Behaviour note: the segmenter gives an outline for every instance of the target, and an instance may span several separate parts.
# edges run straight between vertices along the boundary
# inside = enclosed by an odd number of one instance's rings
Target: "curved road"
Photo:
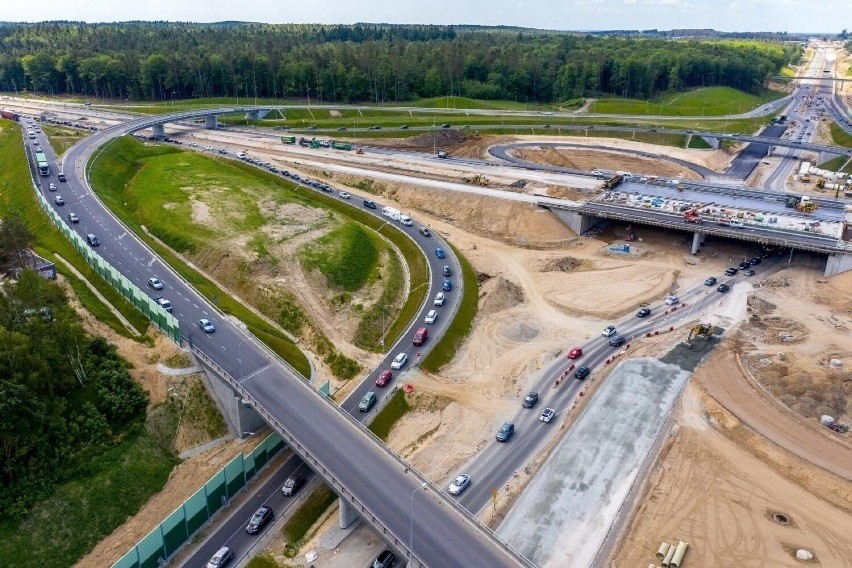
[[[288,366],[270,355],[267,350],[242,331],[238,324],[220,313],[160,261],[152,252],[122,226],[91,192],[84,167],[101,146],[116,137],[171,118],[162,116],[132,121],[100,132],[69,149],[64,158],[68,183],[57,184],[67,204],[56,208],[62,215],[74,210],[82,220],[72,227],[82,235],[91,232],[99,236],[102,244],[96,251],[142,290],[149,275],[157,275],[165,281],[165,289],[160,292],[175,305],[173,313],[180,321],[182,334],[198,349],[230,375],[249,401],[282,427],[285,438],[314,467],[324,469],[336,482],[333,487],[358,502],[367,520],[378,522],[378,531],[400,551],[405,551],[410,537],[409,522],[416,536],[414,554],[416,561],[425,566],[516,566],[526,563],[474,520],[467,517],[421,475],[377,441],[351,417],[316,392]],[[215,333],[205,334],[193,326],[202,317],[211,318],[216,326]],[[410,516],[410,495],[426,483],[425,495],[418,500],[416,515]],[[409,329],[400,341],[405,350],[413,352],[410,342],[413,330]],[[419,242],[421,249],[441,241],[437,236]],[[49,180],[56,182],[54,175],[39,180],[46,195],[52,197],[45,186]],[[181,113],[170,119],[193,116],[204,113]],[[441,283],[432,278],[430,296]],[[446,315],[437,322],[449,322]],[[416,320],[422,321],[423,310]]]

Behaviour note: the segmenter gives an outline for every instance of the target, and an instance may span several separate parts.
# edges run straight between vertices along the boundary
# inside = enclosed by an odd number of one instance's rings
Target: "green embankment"
[[[352,222],[347,222],[336,229],[326,234],[302,249],[300,253],[303,265],[309,270],[316,269],[322,273],[330,286],[340,288],[348,292],[354,292],[360,289],[376,278],[380,249],[385,248],[383,241],[359,224]]]
[[[86,131],[68,127],[48,124],[41,124],[41,128],[43,132],[48,138],[57,155],[60,156],[70,147],[80,140],[90,135],[90,133]]]
[[[287,540],[284,552],[286,556],[293,558],[304,540],[310,528],[331,505],[337,499],[337,495],[326,485],[322,484],[311,492],[310,496],[292,513],[281,529],[281,533]]]
[[[647,101],[632,99],[600,99],[591,104],[589,113],[634,115],[689,116],[718,116],[745,113],[761,105],[781,97],[782,93],[771,90],[759,96],[746,93],[727,87],[709,87],[680,93],[669,93],[659,99]]]
[[[59,230],[52,224],[37,201],[30,183],[30,176],[21,136],[16,123],[0,119],[0,216],[16,212],[24,219],[37,238],[36,253],[56,263],[57,269],[67,280],[84,307],[98,319],[123,336],[148,341],[147,337],[130,333],[109,308],[88,287],[85,283],[68,270],[56,259],[57,255],[71,263],[98,292],[141,333],[145,332],[149,323],[146,317],[125,299],[93,270]]]
[[[394,425],[407,413],[410,408],[405,396],[404,391],[400,389],[395,392],[387,403],[371,422],[368,427],[381,440],[386,441]]]
[[[849,160],[849,156],[839,156],[818,165],[817,167],[823,169],[831,171],[837,172],[841,171],[841,169]]]
[[[852,147],[852,136],[842,129],[839,125],[835,123],[831,123],[830,127],[830,131],[834,144],[835,145],[845,147]]]

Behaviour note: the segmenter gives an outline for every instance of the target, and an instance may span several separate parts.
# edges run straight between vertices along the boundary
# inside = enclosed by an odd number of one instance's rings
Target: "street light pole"
[[[410,530],[409,553],[409,560],[408,565],[411,566],[413,558],[413,498],[415,494],[418,490],[426,488],[428,484],[424,481],[420,486],[416,487],[410,494]]]

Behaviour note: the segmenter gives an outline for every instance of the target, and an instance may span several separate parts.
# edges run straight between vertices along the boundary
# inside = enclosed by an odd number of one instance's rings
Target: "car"
[[[569,352],[567,356],[567,358],[572,359],[576,359],[582,356],[583,352],[582,348],[578,346],[574,346]]]
[[[86,239],[89,245],[93,247],[99,246],[99,244],[100,244],[98,239],[95,235],[90,233],[86,235]]]
[[[363,205],[368,208],[373,209],[377,209],[377,204],[373,201],[368,199],[364,199],[363,201]]]
[[[404,124],[400,126],[400,130],[401,129],[405,130],[409,128],[409,125],[405,124]]]
[[[521,405],[525,408],[533,408],[536,404],[539,398],[539,394],[533,391],[528,393],[524,398]]]
[[[754,257],[749,260],[749,265],[754,266],[761,264],[762,260],[759,256],[755,256],[757,257]]]
[[[611,337],[609,340],[609,345],[613,347],[618,347],[624,344],[626,340],[623,336],[618,335]]]
[[[396,565],[396,558],[393,552],[389,550],[386,550],[381,553],[371,565],[371,568],[390,568]]]
[[[293,496],[298,489],[304,482],[305,478],[304,474],[297,471],[288,477],[282,487],[281,493],[285,496]]]
[[[377,401],[377,397],[373,391],[368,391],[363,397],[359,403],[358,408],[359,412],[367,412],[375,405]]]
[[[377,125],[374,125],[369,127],[369,130],[381,130],[381,127]]]
[[[316,130],[317,128],[317,126],[315,125],[309,125],[307,128],[307,129],[312,130]]]
[[[156,297],[155,301],[159,306],[167,312],[171,313],[173,309],[172,304],[167,300],[161,297]]]
[[[421,327],[417,329],[417,330],[413,339],[413,345],[417,346],[421,346],[425,342],[428,337],[428,329],[425,327]]]
[[[398,354],[395,358],[391,364],[391,368],[397,370],[401,369],[407,361],[407,354],[403,352]]]
[[[56,195],[54,200],[57,205],[61,206],[65,204],[64,200],[61,195]]]
[[[442,282],[442,289],[445,291],[450,291],[452,288],[452,284],[450,280],[446,279]]]
[[[636,317],[643,318],[648,316],[652,313],[650,309],[646,307],[647,308],[640,308],[636,313]]]
[[[671,294],[665,298],[664,304],[671,306],[680,303],[680,298],[676,295]]]
[[[756,273],[756,271],[752,269],[750,269],[743,271],[743,273],[746,276],[754,276]]]
[[[437,310],[431,309],[427,314],[424,321],[428,324],[432,324],[436,321],[437,317]]]
[[[721,293],[727,293],[732,288],[727,284],[721,284],[717,287],[717,291]]]
[[[551,128],[550,124],[544,124],[543,127],[544,128],[546,129]]]
[[[443,268],[443,276],[446,277],[450,277],[452,274],[451,267],[448,265],[444,265]]]
[[[52,191],[56,191],[57,189],[57,187],[55,183],[51,182],[49,185],[49,190]]]
[[[228,546],[223,546],[212,556],[206,565],[206,568],[221,568],[227,565],[235,557],[233,552]]]
[[[203,148],[207,151],[213,151],[213,147],[208,145]]]
[[[350,199],[351,195],[347,192],[343,191],[339,191],[339,197],[343,199]]]
[[[406,215],[400,215],[400,223],[403,225],[408,226],[412,226],[413,223],[410,217]]]
[[[426,237],[430,237],[431,236],[431,232],[430,231],[427,227],[421,226],[419,229],[419,231],[422,235]]]
[[[435,256],[439,259],[444,259],[445,257],[445,253],[443,249],[439,247],[435,249]]]
[[[725,274],[728,276],[733,276],[737,274],[738,272],[738,268],[734,267],[728,267],[730,268],[726,269]]]
[[[341,126],[337,128],[337,131],[346,131],[346,127],[342,126]]]
[[[391,370],[385,369],[380,373],[375,382],[376,386],[381,388],[386,386],[393,378],[393,374]]]
[[[228,153],[226,149],[219,149],[218,152],[223,155],[226,155]]]
[[[739,270],[743,270],[747,269],[751,267],[751,265],[749,261],[743,261],[739,263],[738,268]]]
[[[542,422],[549,423],[553,419],[555,415],[555,411],[551,408],[544,408],[540,415],[538,419]]]
[[[215,328],[211,321],[205,318],[204,318],[197,321],[197,326],[201,329],[206,333],[213,333],[215,330]]]
[[[505,422],[498,431],[496,435],[496,440],[499,442],[507,442],[512,436],[514,434],[515,428],[514,424],[510,422]]]
[[[450,128],[451,125],[448,123],[444,123],[440,126],[443,128]]]
[[[68,219],[70,223],[78,223],[79,221],[79,217],[74,213],[72,212],[68,214]]]
[[[438,292],[434,300],[434,305],[438,306],[442,306],[443,305],[445,300],[445,296],[443,292]]]
[[[164,288],[164,283],[157,277],[156,276],[148,278],[147,283],[148,286],[156,290],[160,290]]]
[[[273,512],[271,507],[264,505],[259,508],[250,519],[246,527],[246,532],[251,535],[258,534],[262,529],[273,517]]]
[[[460,474],[452,481],[448,488],[448,492],[452,495],[456,496],[461,494],[470,484],[470,476],[466,474]]]
[[[574,377],[579,380],[584,380],[590,373],[590,369],[587,365],[583,365],[578,367],[574,374]]]
[[[704,286],[712,286],[716,284],[717,283],[717,279],[718,278],[710,276],[712,277],[708,277],[704,282]]]
[[[615,326],[610,325],[603,329],[601,336],[606,337],[610,337],[616,334],[616,330]]]

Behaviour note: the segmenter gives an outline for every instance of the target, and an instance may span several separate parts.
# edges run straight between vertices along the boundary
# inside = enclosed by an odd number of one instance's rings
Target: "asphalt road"
[[[147,278],[156,274],[165,282],[165,288],[160,292],[174,304],[173,314],[180,320],[181,333],[197,348],[233,377],[247,396],[251,397],[303,457],[309,457],[312,468],[323,468],[343,485],[342,491],[350,495],[387,528],[385,538],[398,541],[403,548],[409,539],[409,521],[413,523],[420,545],[415,547],[415,557],[426,566],[461,566],[470,562],[484,566],[516,566],[521,562],[470,519],[464,517],[443,497],[427,487],[412,519],[409,512],[410,496],[425,480],[373,438],[351,418],[319,394],[287,366],[270,356],[267,351],[242,332],[238,326],[208,303],[164,265],[105,209],[84,184],[83,168],[97,149],[110,139],[131,129],[133,125],[124,124],[98,133],[69,149],[64,160],[68,183],[62,183],[63,206],[54,205],[63,215],[72,210],[82,218],[74,227],[80,234],[95,233],[102,243],[97,252],[140,288],[145,289]],[[204,316],[216,324],[216,333],[206,334],[195,328],[193,323]],[[416,357],[416,348],[410,345],[413,330],[409,329],[399,343]],[[51,177],[39,177],[43,191],[49,194],[46,184],[52,180],[59,185],[54,167]],[[439,279],[432,278],[429,296],[433,297],[440,286]],[[431,307],[426,303],[418,316],[418,324]],[[437,320],[444,325],[449,319],[445,313]],[[440,242],[434,235],[428,243]]]

